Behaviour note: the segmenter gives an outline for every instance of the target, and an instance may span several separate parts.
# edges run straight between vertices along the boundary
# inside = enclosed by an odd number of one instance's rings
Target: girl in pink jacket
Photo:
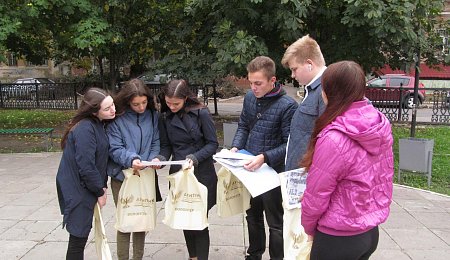
[[[390,123],[387,118],[370,104],[364,97],[366,86],[364,73],[359,65],[351,61],[342,61],[329,65],[322,77],[322,95],[327,106],[325,111],[317,120],[307,152],[301,162],[301,166],[306,168],[308,172],[306,189],[302,202],[302,213],[301,222],[306,232],[313,240],[311,259],[368,259],[377,247],[379,235],[377,226],[387,219],[392,198],[394,164],[392,148],[393,142]]]

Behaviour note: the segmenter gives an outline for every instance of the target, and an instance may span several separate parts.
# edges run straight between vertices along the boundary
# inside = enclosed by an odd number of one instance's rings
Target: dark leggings
[[[323,233],[317,230],[313,241],[310,260],[318,260],[316,259],[325,260],[329,259],[332,260],[357,260],[369,259],[370,255],[376,250],[378,244],[379,234],[378,226],[366,232],[358,235],[350,236],[334,236]]]
[[[69,240],[66,257],[66,260],[83,260],[84,258],[84,251],[86,243],[88,238],[87,237],[83,238],[78,237],[71,235],[70,234]]]
[[[205,230],[183,230],[184,235],[190,258],[197,257],[198,260],[208,260],[210,241],[209,232],[208,228],[203,229]]]

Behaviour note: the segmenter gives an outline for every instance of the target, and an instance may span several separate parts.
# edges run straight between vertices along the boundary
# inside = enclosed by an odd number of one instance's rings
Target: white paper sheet
[[[280,181],[277,172],[266,164],[264,163],[259,169],[252,172],[248,171],[244,168],[240,166],[235,166],[231,165],[229,160],[214,156],[214,159],[224,167],[231,171],[244,185],[253,197],[255,197],[272,189],[280,186]],[[243,156],[248,156],[247,154]]]
[[[231,152],[231,151],[226,149],[222,149],[222,150],[214,155],[212,156],[216,158],[229,159],[237,159],[246,160],[253,159],[255,156],[237,152]]]
[[[179,160],[177,161],[163,161],[157,162],[145,161],[141,161],[141,164],[145,166],[154,166],[171,165],[183,165],[188,162],[186,161],[188,160]]]
[[[305,173],[304,168],[299,168],[289,171],[283,172],[279,174],[281,185],[281,189],[283,200],[283,206],[287,209],[301,208],[301,203],[300,199],[304,192],[306,188],[306,183],[307,173]]]

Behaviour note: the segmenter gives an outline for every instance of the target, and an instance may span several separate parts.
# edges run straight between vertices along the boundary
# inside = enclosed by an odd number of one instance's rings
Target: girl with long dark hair
[[[188,159],[194,167],[194,173],[200,183],[206,186],[208,190],[208,210],[215,204],[216,200],[217,179],[212,156],[217,152],[218,144],[214,123],[208,109],[194,96],[185,80],[171,80],[163,89],[163,94],[161,97],[161,112],[162,114],[160,124],[161,148],[161,154],[165,159],[180,160]],[[208,227],[203,230],[183,230],[190,259],[206,260],[208,258],[210,242]],[[176,165],[172,165],[169,171],[170,175],[180,170],[182,166]]]
[[[117,106],[117,117],[112,123],[108,125],[107,131],[110,145],[109,153],[111,161],[108,165],[108,174],[111,178],[111,186],[114,202],[117,206],[119,192],[125,177],[122,169],[132,168],[136,170],[140,170],[145,168],[141,162],[144,161],[160,161],[156,158],[160,151],[160,144],[158,124],[158,114],[155,108],[155,104],[153,96],[150,92],[141,79],[133,79],[124,83],[121,90],[115,98]],[[129,260],[130,236],[132,233],[133,247],[133,259],[143,259],[146,232],[142,232],[124,233],[117,230],[117,254],[119,260]],[[157,177],[155,181],[156,197],[156,201],[161,201],[161,197],[158,184]]]
[[[115,118],[115,108],[112,97],[102,89],[91,88],[84,95],[80,107],[75,115],[71,120],[61,140],[61,146],[63,152],[56,178],[57,189],[60,208],[63,219],[63,225],[70,234],[66,259],[80,260],[84,258],[84,249],[91,229],[94,209],[96,202],[102,207],[106,204],[106,186],[107,178],[106,171],[108,159],[108,140],[105,130],[105,121]]]
[[[324,101],[327,105],[323,114],[317,119],[309,146],[301,164],[308,172],[306,188],[302,202],[302,213],[301,222],[307,234],[313,238],[311,259],[368,259],[376,249],[379,237],[378,226],[386,220],[389,214],[393,187],[393,154],[392,150],[393,140],[390,123],[384,115],[372,106],[364,96],[366,86],[364,73],[359,65],[351,61],[342,61],[329,65],[322,76],[322,93]]]

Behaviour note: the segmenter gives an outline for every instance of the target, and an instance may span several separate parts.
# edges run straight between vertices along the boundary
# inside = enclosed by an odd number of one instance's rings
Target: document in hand
[[[233,153],[225,149],[213,156],[214,159],[224,167],[226,168],[241,181],[253,197],[255,197],[272,189],[280,186],[280,181],[277,172],[266,164],[263,164],[258,170],[251,172],[246,170],[243,166],[245,164],[255,156],[253,156],[240,153]]]
[[[213,155],[213,158],[217,160],[217,159],[221,159],[222,163],[228,164],[228,165],[236,167],[242,167],[255,157],[254,156],[249,154],[236,152],[230,152],[232,151],[226,149],[222,149],[220,152]]]
[[[304,170],[304,168],[299,168],[293,170],[280,173],[279,176],[281,184],[281,189],[283,201],[283,207],[287,209],[301,208],[301,204],[300,199],[303,195],[306,188],[306,182],[307,174]]]
[[[141,161],[142,165],[147,166],[155,166],[172,165],[183,165],[188,161],[184,160],[180,160],[176,161],[162,161],[158,162],[146,161]]]

